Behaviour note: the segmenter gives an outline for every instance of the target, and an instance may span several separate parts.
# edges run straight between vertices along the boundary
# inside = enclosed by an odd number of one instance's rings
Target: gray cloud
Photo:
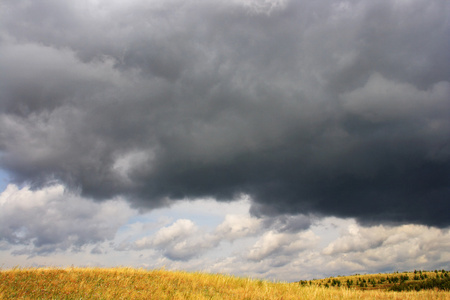
[[[148,208],[163,206],[175,199],[207,197],[228,201],[242,194],[251,195],[253,215],[308,214],[354,217],[364,224],[407,222],[448,227],[450,167],[450,70],[444,62],[450,61],[450,27],[447,22],[450,6],[446,1],[411,1],[344,1],[340,2],[318,1],[311,3],[292,1],[214,3],[210,1],[191,3],[178,2],[90,3],[83,6],[75,3],[12,1],[3,2],[0,15],[0,165],[18,181],[41,187],[55,180],[92,198],[105,199],[120,195],[128,198],[135,207]]]

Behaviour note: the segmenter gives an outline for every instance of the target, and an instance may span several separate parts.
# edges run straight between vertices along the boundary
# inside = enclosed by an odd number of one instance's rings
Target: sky
[[[372,273],[424,269],[450,269],[450,1],[437,0],[309,0],[156,0],[110,1],[7,0],[0,2],[0,268],[40,266],[124,266],[212,272],[282,281],[292,281],[358,273]]]

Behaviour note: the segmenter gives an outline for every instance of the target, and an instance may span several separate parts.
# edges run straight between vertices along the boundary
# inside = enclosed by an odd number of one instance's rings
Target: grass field
[[[7,299],[450,299],[450,291],[440,291],[436,289],[404,292],[386,291],[387,286],[382,287],[382,282],[377,286],[377,282],[386,277],[414,274],[410,273],[367,275],[358,275],[292,283],[274,282],[216,274],[177,272],[162,270],[149,271],[140,269],[124,268],[112,268],[108,269],[94,268],[70,268],[62,269],[56,268],[22,269],[0,270],[0,299]],[[367,284],[369,278],[371,284],[375,279],[375,286],[365,288],[364,284],[360,287],[359,282],[365,280]],[[347,280],[359,281],[357,285],[346,285]],[[426,272],[431,277],[437,275],[433,272]],[[339,280],[340,284],[335,283]]]

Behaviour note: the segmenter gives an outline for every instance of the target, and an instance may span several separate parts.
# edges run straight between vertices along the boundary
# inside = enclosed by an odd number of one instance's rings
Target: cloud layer
[[[206,197],[229,201],[245,194],[250,196],[254,204],[251,210],[255,216],[266,217],[288,214],[352,217],[367,225],[385,223],[414,223],[445,227],[450,225],[448,216],[450,193],[450,70],[444,62],[450,61],[449,3],[445,1],[313,1],[197,1],[190,3],[175,1],[86,1],[70,3],[51,0],[43,2],[5,1],[0,6],[0,166],[11,174],[16,182],[31,184],[35,189],[56,181],[86,196],[99,200],[122,196],[138,208],[157,208],[178,199]]]
[[[201,200],[191,203],[177,202],[171,209],[162,209],[143,214],[131,209],[121,200],[96,203],[71,194],[58,185],[35,191],[11,185],[0,195],[0,255],[3,259],[2,269],[17,266],[48,266],[51,260],[51,266],[115,266],[119,264],[133,267],[160,268],[216,272],[278,280],[294,281],[347,274],[388,272],[421,269],[429,270],[450,268],[450,230],[411,224],[396,226],[379,225],[373,226],[361,226],[355,220],[334,218],[314,219],[304,216],[291,216],[282,218],[265,216],[257,218],[248,214],[249,202],[218,203],[213,200]],[[211,208],[216,212],[212,220],[205,222],[211,215]]]
[[[101,267],[123,265],[132,267],[161,268],[215,272],[269,279],[293,281],[346,274],[388,272],[421,269],[429,270],[450,268],[450,230],[411,224],[398,226],[377,225],[373,226],[361,226],[355,220],[334,218],[312,219],[306,216],[263,217],[257,218],[248,213],[250,203],[243,200],[231,203],[220,203],[213,200],[200,200],[192,203],[178,202],[169,209],[156,210],[143,214],[129,208],[124,201],[119,200],[96,203],[72,194],[59,185],[32,192],[28,187],[19,188],[13,184],[0,194],[0,255],[3,259],[2,269],[17,266],[97,266]],[[214,210],[214,217],[205,222],[211,215]]]

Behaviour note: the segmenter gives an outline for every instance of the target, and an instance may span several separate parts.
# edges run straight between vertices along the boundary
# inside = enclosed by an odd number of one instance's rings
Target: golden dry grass
[[[321,286],[303,286],[297,283],[277,283],[266,281],[215,274],[181,272],[177,271],[155,270],[149,271],[140,269],[124,268],[112,268],[108,269],[94,268],[69,268],[65,269],[53,268],[41,269],[16,269],[0,271],[0,299],[7,299],[450,299],[450,292],[435,291],[403,292],[390,292],[378,290],[363,291],[344,287],[338,288],[328,288]]]

